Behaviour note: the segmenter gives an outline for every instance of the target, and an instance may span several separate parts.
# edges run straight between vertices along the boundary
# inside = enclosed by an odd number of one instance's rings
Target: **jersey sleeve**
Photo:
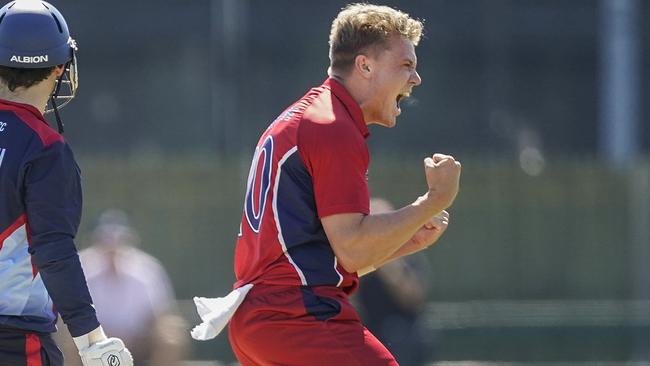
[[[74,240],[81,218],[82,200],[80,172],[68,145],[60,140],[42,149],[28,160],[24,166],[23,177],[23,185],[28,226],[29,248],[33,263],[38,270],[57,311],[58,311],[73,337],[85,334],[99,326],[75,245]]]
[[[319,218],[341,213],[369,213],[369,193],[367,179],[367,172],[369,161],[369,153],[364,139],[354,125],[345,121],[337,121],[326,124],[315,123],[308,121],[302,121],[298,134],[298,149],[313,180],[314,194]]]

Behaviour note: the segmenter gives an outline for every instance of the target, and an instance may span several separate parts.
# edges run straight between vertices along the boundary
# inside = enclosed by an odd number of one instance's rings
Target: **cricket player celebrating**
[[[59,311],[73,337],[84,366],[132,366],[131,355],[120,339],[106,337],[97,319],[73,241],[80,221],[82,200],[79,169],[69,147],[61,135],[49,127],[43,116],[49,100],[61,132],[62,126],[58,113],[58,101],[68,102],[75,94],[77,85],[76,64],[76,45],[60,12],[48,2],[37,0],[16,0],[0,8],[0,364],[4,366],[63,366],[63,356],[51,337]]]
[[[428,189],[411,204],[396,211],[370,215],[367,177],[369,154],[366,143],[369,123],[393,128],[400,113],[400,101],[422,82],[416,68],[415,48],[421,37],[422,23],[391,7],[355,3],[343,9],[333,22],[330,37],[330,77],[283,112],[260,137],[250,169],[240,232],[235,251],[236,290],[225,298],[215,299],[195,298],[203,322],[191,334],[198,339],[208,339],[216,335],[230,314],[229,336],[232,348],[242,365],[398,365],[393,356],[362,324],[347,296],[358,287],[358,277],[394,259],[417,252],[433,244],[446,229],[449,217],[445,209],[451,205],[458,191],[461,166],[451,155],[435,154],[423,160]]]

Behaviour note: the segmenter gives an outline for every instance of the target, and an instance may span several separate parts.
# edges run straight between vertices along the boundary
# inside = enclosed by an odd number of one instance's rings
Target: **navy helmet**
[[[76,57],[77,46],[75,41],[71,38],[67,24],[61,13],[52,5],[45,1],[37,0],[16,0],[10,2],[0,9],[0,66],[15,68],[46,68],[65,64],[65,73],[58,79],[50,100],[51,108],[45,112],[55,111],[58,115],[57,107],[61,107],[68,103],[75,96],[78,84]],[[56,103],[61,100],[61,104]]]

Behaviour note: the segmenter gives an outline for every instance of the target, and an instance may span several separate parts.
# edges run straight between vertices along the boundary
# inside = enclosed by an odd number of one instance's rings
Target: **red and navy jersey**
[[[356,273],[348,273],[339,265],[320,221],[324,217],[341,213],[369,213],[369,194],[367,180],[369,153],[365,139],[369,134],[360,107],[343,86],[334,79],[327,79],[322,86],[310,90],[306,95],[283,112],[263,133],[256,148],[249,174],[240,232],[235,251],[235,272],[237,279],[235,288],[247,283],[259,283],[272,285],[311,286],[328,285],[340,287],[349,293],[357,288],[358,280]]]
[[[33,106],[0,100],[0,328],[12,328],[43,333],[54,332],[58,310],[73,336],[83,335],[99,326],[73,241],[80,221],[82,204],[80,173],[71,150],[62,137],[48,126],[41,113]]]

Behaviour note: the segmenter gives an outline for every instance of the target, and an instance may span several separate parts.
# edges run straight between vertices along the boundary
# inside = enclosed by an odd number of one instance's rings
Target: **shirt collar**
[[[24,109],[28,111],[44,123],[49,126],[48,122],[45,119],[42,113],[35,107],[33,105],[15,102],[10,101],[2,99],[0,99],[0,105],[4,105],[8,106],[12,109]]]
[[[362,134],[364,138],[368,137],[370,133],[364,119],[362,111],[359,105],[341,83],[332,78],[328,78],[323,84],[323,86],[328,87],[335,96],[342,102],[355,123],[356,126]]]

